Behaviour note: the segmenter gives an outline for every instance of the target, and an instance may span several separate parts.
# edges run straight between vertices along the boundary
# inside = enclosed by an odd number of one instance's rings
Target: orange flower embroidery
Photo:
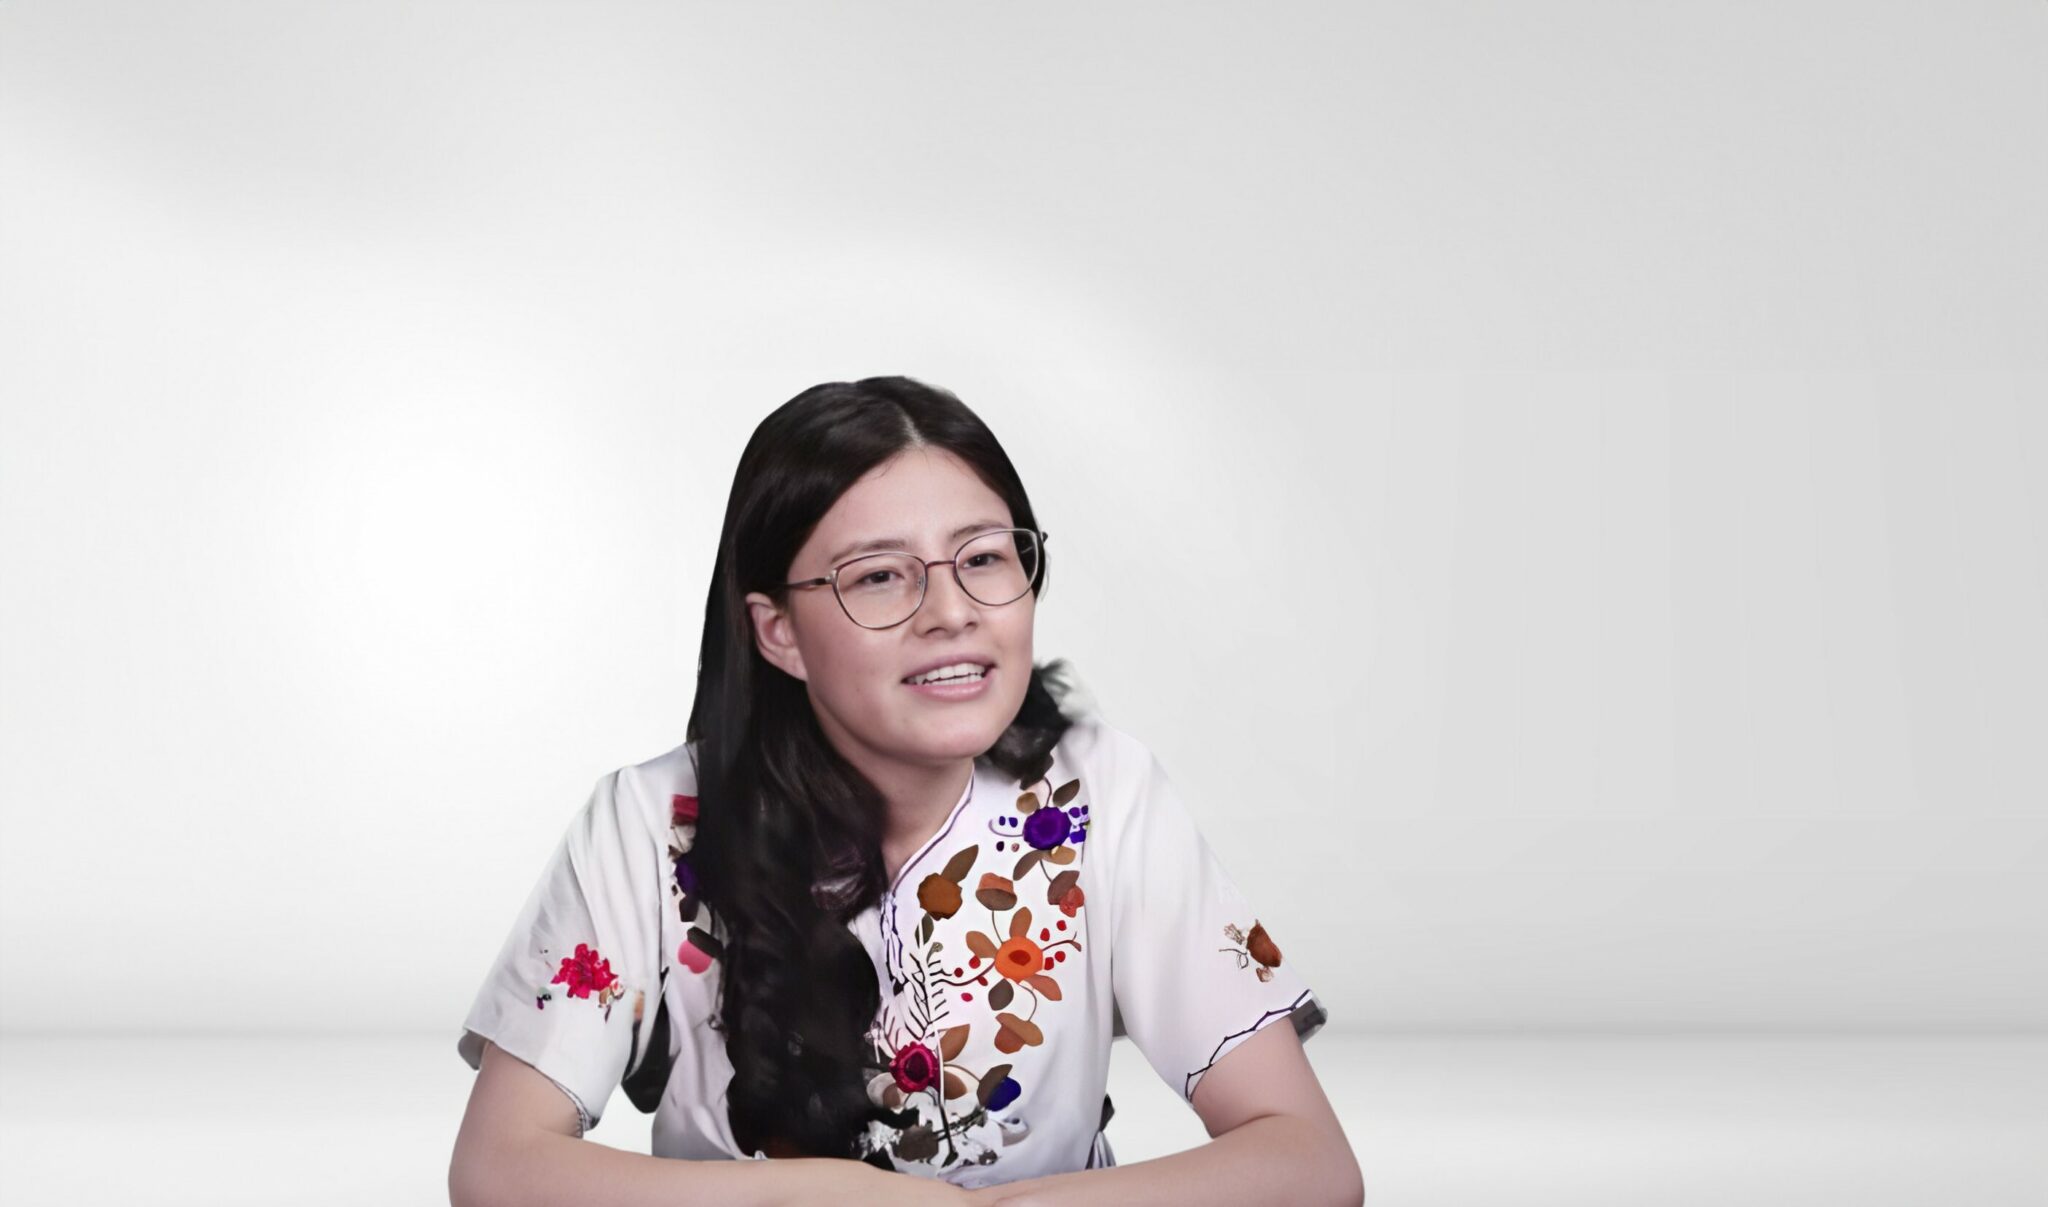
[[[1000,974],[1011,979],[1020,981],[1028,979],[1033,973],[1038,972],[1045,957],[1040,948],[1027,937],[1016,936],[1003,943],[995,952],[992,963]],[[1030,911],[1026,910],[1019,914],[1028,926]]]

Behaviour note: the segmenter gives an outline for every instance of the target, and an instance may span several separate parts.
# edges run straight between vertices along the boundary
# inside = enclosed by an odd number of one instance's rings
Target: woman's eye
[[[884,570],[880,570],[864,575],[860,580],[860,585],[876,585],[873,580],[891,575],[894,571]]]

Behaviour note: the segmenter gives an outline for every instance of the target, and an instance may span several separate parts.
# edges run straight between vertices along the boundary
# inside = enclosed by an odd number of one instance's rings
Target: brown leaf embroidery
[[[979,851],[979,844],[969,846],[954,854],[945,865],[942,873],[946,878],[957,882],[963,879],[972,868]]]
[[[997,912],[1015,907],[1016,897],[1013,881],[994,873],[987,873],[981,878],[975,894],[977,901],[987,908]]]
[[[1013,1067],[1009,1062],[992,1066],[981,1078],[977,1090],[977,1100],[985,1108],[994,1094]]]
[[[998,1049],[1006,1054],[1015,1052],[1027,1045],[1037,1045],[1043,1042],[1043,1032],[1034,1022],[1009,1012],[1001,1012],[996,1016],[1001,1026],[995,1042]]]

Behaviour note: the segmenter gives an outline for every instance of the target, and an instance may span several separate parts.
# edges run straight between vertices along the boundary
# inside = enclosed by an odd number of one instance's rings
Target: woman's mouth
[[[932,699],[945,701],[971,699],[983,694],[996,667],[989,666],[980,673],[953,677],[921,683],[912,683],[904,680],[904,685],[919,694]]]

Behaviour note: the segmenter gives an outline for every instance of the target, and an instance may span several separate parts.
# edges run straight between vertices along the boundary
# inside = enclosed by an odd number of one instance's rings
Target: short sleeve
[[[1321,1029],[1328,1015],[1295,962],[1286,956],[1273,931],[1229,877],[1156,755],[1134,743],[1137,783],[1121,792],[1126,814],[1119,823],[1113,861],[1111,969],[1116,1012],[1123,1028],[1161,1078],[1189,1102],[1203,1074],[1233,1048],[1264,1027],[1291,1023],[1304,1041]]]
[[[596,1126],[613,1091],[646,1053],[658,1003],[663,846],[618,771],[601,778],[557,845],[519,911],[468,1012],[457,1050],[472,1069],[480,1069],[485,1038],[542,1072],[564,1090],[576,1107],[582,1132]]]

